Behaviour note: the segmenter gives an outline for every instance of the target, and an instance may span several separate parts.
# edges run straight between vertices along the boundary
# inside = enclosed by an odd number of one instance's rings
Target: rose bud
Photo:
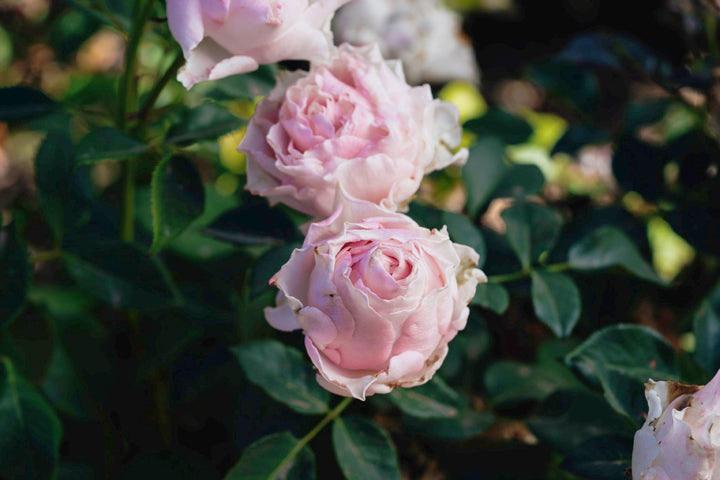
[[[274,90],[259,103],[239,149],[248,156],[246,188],[254,194],[266,197],[273,203],[281,202],[310,215],[325,218],[331,213],[338,183],[352,197],[373,202],[393,210],[404,207],[417,190],[425,173],[456,163],[463,164],[467,158],[467,149],[452,153],[460,143],[462,135],[458,109],[452,104],[433,99],[429,86],[411,87],[405,81],[399,63],[385,61],[376,46],[358,47],[343,45],[336,49],[327,64],[314,64],[309,72],[282,73]]]
[[[397,387],[413,387],[427,382],[440,367],[448,351],[448,342],[465,327],[469,312],[468,304],[473,297],[477,283],[486,281],[485,275],[477,268],[478,254],[470,247],[451,243],[446,230],[430,230],[421,227],[405,215],[387,211],[372,203],[344,197],[340,194],[336,211],[324,221],[312,224],[302,247],[294,251],[290,259],[269,281],[280,289],[276,301],[277,307],[264,310],[267,320],[275,328],[285,331],[302,329],[305,335],[305,347],[316,369],[318,382],[330,392],[363,400],[370,395],[389,392]]]
[[[260,64],[269,64],[288,59],[318,61],[325,59],[332,44],[329,22],[335,10],[348,0],[167,0],[168,21],[171,32],[182,48],[186,63],[178,75],[178,80],[188,89],[196,83],[223,78],[231,75],[255,71]]]
[[[688,385],[665,381],[647,383],[645,395],[649,406],[648,416],[642,428],[635,434],[632,458],[632,480],[720,480],[720,394],[720,372],[718,372],[710,383],[703,387]]]
[[[355,0],[339,10],[333,21],[333,28],[338,43],[346,42],[357,46],[377,42],[385,59],[401,59],[409,84],[419,84],[424,82],[439,83],[455,80],[463,80],[478,84],[480,76],[471,42],[462,32],[462,17],[446,8],[439,0]]]

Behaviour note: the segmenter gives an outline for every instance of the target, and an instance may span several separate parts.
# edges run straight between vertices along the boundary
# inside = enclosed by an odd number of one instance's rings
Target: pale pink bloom
[[[429,86],[411,87],[405,81],[399,63],[385,62],[376,46],[356,47],[341,45],[332,55],[327,64],[314,64],[309,72],[282,73],[274,90],[259,103],[239,149],[248,156],[247,189],[253,193],[266,197],[273,203],[281,202],[310,215],[324,218],[331,213],[338,183],[352,197],[367,200],[394,210],[405,206],[418,189],[424,174],[453,163],[462,164],[467,158],[467,149],[452,152],[460,144],[462,132],[457,108],[452,104],[434,99]]]
[[[177,77],[186,88],[203,81],[219,79],[232,75],[254,71],[261,64],[271,64],[282,60],[295,59],[321,61],[326,59],[332,40],[328,25],[334,11],[349,0],[167,0],[167,13],[170,30],[181,46],[187,62]]]
[[[290,259],[270,281],[280,289],[276,307],[264,310],[267,320],[273,327],[285,331],[300,329],[304,332],[306,349],[317,370],[317,380],[326,389],[339,395],[350,396],[363,400],[370,395],[389,392],[397,387],[413,387],[427,382],[439,368],[448,351],[448,342],[465,327],[469,312],[468,304],[473,297],[477,283],[486,281],[485,275],[477,268],[478,254],[469,247],[452,243],[445,228],[439,231],[422,228],[405,215],[385,210],[375,204],[346,197],[340,193],[335,211],[327,220],[311,225],[302,248],[295,250]]]
[[[682,385],[675,382],[648,382],[645,393],[649,407],[648,416],[644,425],[635,435],[632,459],[632,468],[633,480],[720,480],[720,397],[720,371],[713,380],[704,387]]]
[[[463,80],[479,84],[480,76],[471,42],[462,32],[462,17],[443,6],[440,0],[354,0],[338,11],[332,25],[339,44],[345,42],[357,45],[378,43],[384,58],[402,60],[406,77],[411,84],[445,82],[453,80]]]

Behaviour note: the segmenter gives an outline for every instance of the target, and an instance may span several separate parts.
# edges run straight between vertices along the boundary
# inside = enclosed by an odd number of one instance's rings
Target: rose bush
[[[417,84],[425,82],[446,82],[452,80],[464,80],[475,83],[479,82],[480,76],[471,42],[462,32],[462,17],[442,6],[438,0],[355,0],[339,10],[333,22],[333,28],[338,42],[345,42],[357,45],[363,45],[377,42],[385,58],[402,60],[408,83]]]
[[[632,459],[633,480],[716,480],[720,478],[720,396],[720,371],[712,381],[702,388],[695,386],[679,384],[675,382],[648,382],[645,393],[649,407],[648,416],[642,428],[635,434]]]
[[[469,247],[452,243],[445,229],[439,231],[422,228],[405,215],[387,211],[370,202],[360,201],[340,195],[337,208],[329,219],[311,225],[302,248],[294,251],[290,259],[270,281],[280,288],[276,307],[266,309],[266,318],[273,327],[286,331],[304,329],[306,349],[317,370],[317,381],[330,392],[363,400],[369,395],[388,392],[397,387],[411,387],[427,382],[441,365],[448,351],[448,343],[465,325],[469,314],[468,303],[473,297],[478,281],[486,281],[485,275],[477,268],[478,254]]]
[[[356,47],[342,45],[332,55],[328,63],[313,65],[310,71],[279,75],[278,84],[268,96],[259,103],[239,149],[248,155],[247,188],[252,193],[266,197],[273,203],[281,202],[310,215],[325,217],[330,214],[338,183],[351,196],[376,203],[393,210],[402,207],[418,189],[424,173],[467,160],[467,150],[453,151],[462,141],[458,110],[454,105],[434,99],[429,86],[411,87],[405,82],[399,63],[386,63],[376,46]]]
[[[167,0],[167,11],[169,27],[174,37],[180,44],[187,62],[177,77],[187,89],[199,82],[218,79],[231,75],[253,71],[261,64],[268,64],[289,59],[322,60],[327,56],[331,41],[328,21],[336,9],[348,0]]]

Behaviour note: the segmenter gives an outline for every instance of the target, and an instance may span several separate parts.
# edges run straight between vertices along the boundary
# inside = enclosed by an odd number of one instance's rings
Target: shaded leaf
[[[695,358],[703,369],[708,373],[712,373],[720,370],[720,317],[711,303],[706,301],[701,305],[694,318],[693,323],[693,332],[695,336]]]
[[[601,269],[616,266],[622,267],[640,278],[659,284],[664,283],[657,274],[643,258],[637,248],[625,234],[615,227],[605,226],[597,229],[572,246],[569,251],[568,260],[571,267],[582,270]]]
[[[497,139],[486,137],[481,137],[470,150],[469,158],[462,171],[463,179],[467,188],[467,210],[471,218],[475,218],[480,212],[481,207],[486,203],[501,181],[509,168],[504,161],[504,144]]]
[[[147,309],[179,305],[180,298],[166,270],[157,258],[149,257],[134,245],[114,240],[104,239],[80,244],[68,244],[65,249],[67,253],[62,256],[69,273],[82,288],[100,300],[116,308]]]
[[[422,418],[453,417],[459,413],[460,409],[460,398],[457,393],[436,375],[433,379],[422,385],[410,388],[399,388],[394,390],[389,397],[392,402],[405,413],[411,416]]]
[[[563,135],[553,148],[551,154],[554,155],[557,153],[567,153],[573,155],[584,146],[609,142],[613,139],[610,134],[599,128],[587,125],[571,124]]]
[[[580,292],[571,278],[564,274],[545,271],[533,271],[531,275],[531,294],[535,313],[559,338],[570,334],[580,318],[581,308]]]
[[[631,466],[633,443],[631,439],[623,437],[607,436],[592,438],[585,442],[566,456],[561,465],[562,468],[576,475],[595,480],[627,480],[626,472]]]
[[[501,314],[505,312],[509,305],[510,297],[508,291],[502,285],[494,283],[479,283],[476,288],[475,294],[470,304],[473,305],[477,305],[491,310],[496,313]]]
[[[269,285],[269,281],[272,276],[279,271],[282,266],[289,260],[291,255],[295,248],[301,248],[299,243],[289,244],[271,248],[257,259],[251,271],[250,278],[250,292],[251,298],[256,298],[266,292],[275,288]]]
[[[204,229],[205,233],[214,238],[242,245],[255,245],[280,244],[290,241],[301,240],[298,230],[290,217],[279,208],[273,208],[264,203],[257,203],[236,208],[224,214]]]
[[[62,425],[53,410],[31,384],[21,376],[9,359],[0,356],[0,477],[7,480],[49,480],[55,477],[59,456],[59,450],[62,434]]]
[[[85,386],[76,368],[62,344],[56,343],[46,372],[41,383],[40,387],[57,409],[66,414],[77,419],[86,420],[94,417],[94,410]]]
[[[135,157],[143,153],[148,150],[148,146],[143,143],[136,140],[118,129],[108,127],[95,130],[86,135],[80,142],[77,147],[77,161],[80,165],[93,163],[104,160],[122,160]]]
[[[535,194],[541,191],[545,182],[545,178],[540,168],[532,164],[516,164],[511,167],[505,173],[492,195],[494,197],[509,197],[520,198]]]
[[[410,430],[424,435],[428,437],[453,441],[470,439],[479,435],[488,429],[495,423],[496,419],[492,412],[486,411],[479,412],[467,407],[459,411],[457,415],[451,417],[421,418],[408,415],[404,417],[404,421]]]
[[[0,121],[5,122],[27,120],[53,112],[58,108],[56,103],[41,91],[26,86],[0,87]]]
[[[558,214],[554,211],[537,204],[528,202],[520,202],[504,210],[501,215],[506,225],[506,234],[509,242],[524,268],[528,268],[544,252],[552,248],[560,229],[560,219]]]
[[[0,327],[12,321],[21,311],[26,302],[30,269],[27,252],[24,244],[16,231],[15,222],[0,229]]]
[[[174,156],[162,161],[156,168],[153,174],[151,188],[151,200],[153,220],[153,241],[150,251],[152,255],[164,248],[191,225],[193,221],[202,215],[205,205],[204,188],[199,174],[193,163],[185,157],[179,156]]]
[[[291,456],[300,441],[287,432],[283,432],[264,437],[246,448],[239,462],[229,471],[223,480],[311,480],[315,478],[315,462],[313,453],[306,445],[296,454]]]
[[[329,393],[320,386],[315,379],[315,375],[300,352],[277,341],[271,340],[263,340],[232,348],[233,353],[237,356],[249,380],[264,389],[266,393],[274,399],[285,404],[295,411],[305,414],[321,414],[326,412],[328,408]]]
[[[170,128],[166,138],[166,142],[175,144],[186,145],[205,140],[213,140],[242,126],[244,122],[224,108],[218,105],[210,103],[206,103],[188,110],[183,114],[178,122]]]
[[[555,95],[564,100],[579,111],[589,114],[597,111],[599,100],[599,83],[595,75],[590,71],[575,65],[571,62],[560,59],[552,59],[533,65],[527,72],[530,78]]]
[[[351,480],[390,480],[395,479],[399,480],[401,476],[394,447],[390,439],[386,433],[371,422],[361,417],[350,416],[345,418],[338,418],[334,421],[332,429],[332,441],[336,458],[346,479]]]
[[[455,243],[463,244],[472,248],[479,254],[479,267],[484,263],[486,255],[486,249],[484,239],[479,229],[465,216],[457,213],[439,209],[431,206],[414,202],[410,204],[408,215],[420,225],[430,229],[434,228],[439,230],[446,226],[451,240]]]
[[[510,406],[529,401],[541,401],[556,391],[574,389],[583,389],[582,385],[575,378],[569,369],[558,362],[550,364],[525,364],[513,361],[498,361],[489,366],[485,373],[484,380],[485,387],[489,398],[493,403],[506,406]]]
[[[517,144],[525,142],[528,140],[533,131],[532,127],[527,121],[500,108],[490,108],[483,116],[467,121],[462,127],[477,135],[492,137],[499,139],[506,144]]]

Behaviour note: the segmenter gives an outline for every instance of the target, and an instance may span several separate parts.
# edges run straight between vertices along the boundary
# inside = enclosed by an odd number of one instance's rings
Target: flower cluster
[[[185,86],[255,69],[260,65],[287,59],[309,59],[309,71],[280,72],[276,87],[257,106],[239,150],[247,155],[247,190],[274,203],[282,203],[314,217],[302,246],[270,281],[279,288],[275,307],[266,309],[266,320],[279,330],[303,329],[307,351],[316,368],[318,382],[332,393],[364,399],[370,395],[423,384],[438,370],[448,351],[448,344],[465,326],[477,283],[487,279],[478,268],[478,255],[472,248],[452,243],[446,230],[428,230],[402,214],[426,173],[467,160],[467,149],[458,149],[462,135],[457,107],[433,98],[429,85],[411,86],[406,81],[400,61],[387,61],[376,44],[333,46],[329,25],[333,12],[348,0],[168,0],[169,27],[182,46],[188,62],[178,76]]]

